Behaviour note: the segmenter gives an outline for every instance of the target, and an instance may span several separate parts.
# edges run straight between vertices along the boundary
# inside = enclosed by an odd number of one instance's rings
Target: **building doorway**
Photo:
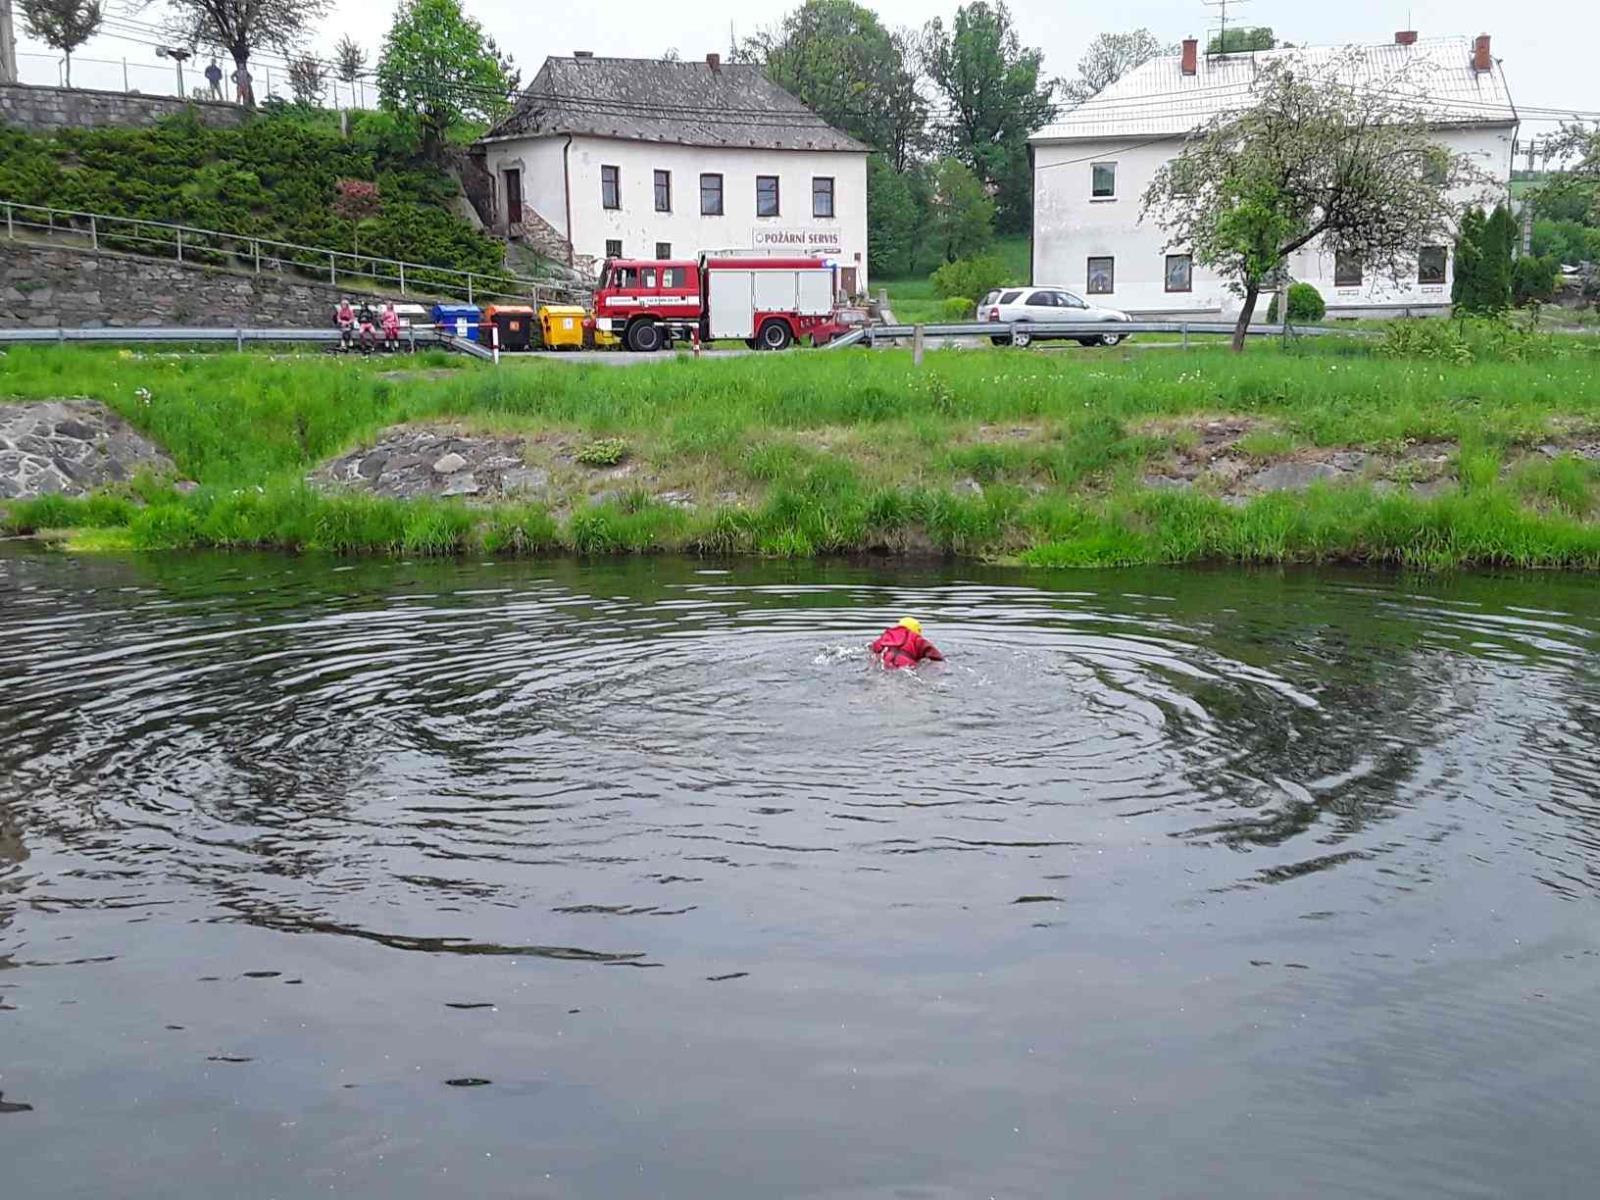
[[[857,286],[858,272],[856,267],[845,267],[840,269],[840,286],[843,293],[846,297],[854,297],[857,293]]]
[[[519,225],[522,221],[522,209],[523,205],[520,169],[510,168],[504,170],[507,221],[508,225]]]

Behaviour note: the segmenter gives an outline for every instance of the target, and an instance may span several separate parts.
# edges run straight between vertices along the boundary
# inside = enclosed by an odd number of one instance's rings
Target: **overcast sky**
[[[1408,23],[1425,36],[1490,34],[1518,104],[1600,111],[1600,89],[1592,62],[1600,52],[1600,0],[1526,0],[1511,6],[1500,0],[1340,0],[1336,3],[1312,3],[1307,0],[1236,0],[1230,23],[1270,24],[1281,38],[1298,43],[1321,44],[1388,40]],[[792,5],[773,0],[696,0],[666,5],[657,0],[585,0],[579,3],[539,4],[529,0],[464,0],[466,8],[513,53],[528,78],[545,56],[585,49],[604,55],[652,57],[673,49],[686,59],[727,49],[731,24],[740,37],[777,22]],[[1095,33],[1147,27],[1165,40],[1201,35],[1216,23],[1216,11],[1197,0],[1119,0],[1111,4],[1063,0],[1011,0],[1010,7],[1025,44],[1042,47],[1050,74],[1072,76],[1079,55]],[[93,86],[121,87],[120,59],[129,60],[131,86],[152,89],[171,72],[146,44],[101,36],[76,56],[120,65],[85,64],[75,68],[75,81]],[[394,5],[392,0],[343,1],[325,22],[313,46],[326,55],[340,34],[349,34],[377,51]],[[930,0],[881,0],[871,5],[888,26],[920,25],[935,14],[949,19],[958,5]],[[23,79],[45,83],[56,69],[43,57],[22,59]],[[20,51],[37,53],[47,49],[21,36]],[[149,8],[137,20],[153,21]]]

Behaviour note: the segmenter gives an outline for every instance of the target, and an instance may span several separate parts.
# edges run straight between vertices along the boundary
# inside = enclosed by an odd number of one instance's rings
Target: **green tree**
[[[1274,30],[1269,27],[1241,27],[1230,28],[1208,40],[1207,53],[1213,55],[1241,53],[1270,50],[1276,46]]]
[[[1126,33],[1101,33],[1096,36],[1078,62],[1078,78],[1062,86],[1063,100],[1070,105],[1081,104],[1133,70],[1154,58],[1177,52],[1176,48],[1163,43],[1147,29],[1142,28]]]
[[[896,170],[904,171],[926,137],[927,104],[918,89],[905,37],[888,32],[873,12],[849,0],[809,0],[785,16],[776,30],[751,37],[739,51],[740,58],[762,64],[769,78],[790,92],[831,124],[868,144],[889,159]]]
[[[335,62],[338,78],[351,87],[351,107],[357,107],[356,89],[357,82],[363,74],[367,61],[367,52],[349,36],[345,34],[335,46]]]
[[[1467,312],[1481,311],[1479,298],[1483,291],[1483,246],[1486,217],[1478,208],[1470,208],[1462,215],[1455,243],[1455,268],[1452,289],[1452,304],[1454,308]]]
[[[947,157],[934,168],[929,206],[928,233],[945,262],[972,257],[989,246],[993,239],[996,207],[982,181],[964,162]]]
[[[868,159],[868,246],[869,258],[875,270],[886,277],[904,276],[913,273],[917,247],[922,231],[923,215],[910,174],[896,170],[886,157],[875,153]]]
[[[255,96],[248,66],[252,53],[266,46],[287,54],[293,52],[310,28],[315,25],[330,7],[330,0],[168,0],[174,15],[171,25],[173,37],[185,45],[203,45],[221,48],[234,60],[237,76],[245,81],[243,91],[246,105],[254,106]]]
[[[306,55],[291,60],[289,68],[290,87],[296,103],[307,106],[314,106],[320,102],[327,89],[328,75],[325,65],[312,56]]]
[[[1032,176],[1028,155],[1028,136],[1049,121],[1054,113],[1054,81],[1041,77],[1042,53],[1022,46],[1005,3],[978,0],[959,9],[948,32],[938,18],[929,23],[924,32],[924,58],[928,74],[951,111],[940,138],[946,151],[971,167],[982,181],[995,189],[1000,228],[1009,233],[1027,230],[1032,211]]]
[[[103,15],[99,0],[21,0],[26,32],[65,54],[65,84],[71,88],[71,54],[100,28]]]
[[[403,0],[384,42],[376,73],[381,107],[405,121],[415,121],[419,126],[425,156],[436,159],[442,155],[446,132],[452,125],[465,120],[491,121],[507,111],[518,82],[509,58],[501,54],[476,20],[465,15],[458,0]]]
[[[1359,89],[1335,85],[1361,70],[1360,60],[1337,61],[1322,78],[1293,55],[1261,67],[1251,106],[1217,116],[1188,142],[1180,156],[1158,171],[1143,198],[1143,211],[1166,231],[1169,248],[1186,250],[1225,278],[1243,300],[1232,344],[1241,351],[1261,290],[1282,276],[1288,256],[1316,241],[1326,251],[1352,255],[1379,276],[1397,280],[1413,272],[1417,245],[1444,241],[1456,224],[1451,193],[1483,178],[1463,156],[1453,154],[1436,142],[1427,114],[1390,81]]]
[[[1518,243],[1518,228],[1508,208],[1504,203],[1497,205],[1486,224],[1483,261],[1484,267],[1485,297],[1491,306],[1489,311],[1504,311],[1512,302],[1513,263]]]

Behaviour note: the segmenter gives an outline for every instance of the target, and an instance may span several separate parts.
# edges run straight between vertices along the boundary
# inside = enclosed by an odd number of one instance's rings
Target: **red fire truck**
[[[596,294],[593,318],[595,329],[616,335],[627,349],[638,352],[657,351],[675,339],[741,340],[753,348],[780,350],[805,337],[818,346],[845,331],[835,305],[835,270],[823,258],[704,255],[699,260],[606,260]]]

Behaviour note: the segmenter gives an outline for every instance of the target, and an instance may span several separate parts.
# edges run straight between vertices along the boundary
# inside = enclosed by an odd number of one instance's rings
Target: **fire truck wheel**
[[[637,352],[653,352],[661,349],[664,339],[662,328],[653,321],[642,320],[629,327],[626,333],[626,341],[630,350]]]
[[[762,349],[767,350],[784,350],[791,344],[792,334],[787,324],[778,320],[768,320],[761,328],[759,332],[759,342]]]

